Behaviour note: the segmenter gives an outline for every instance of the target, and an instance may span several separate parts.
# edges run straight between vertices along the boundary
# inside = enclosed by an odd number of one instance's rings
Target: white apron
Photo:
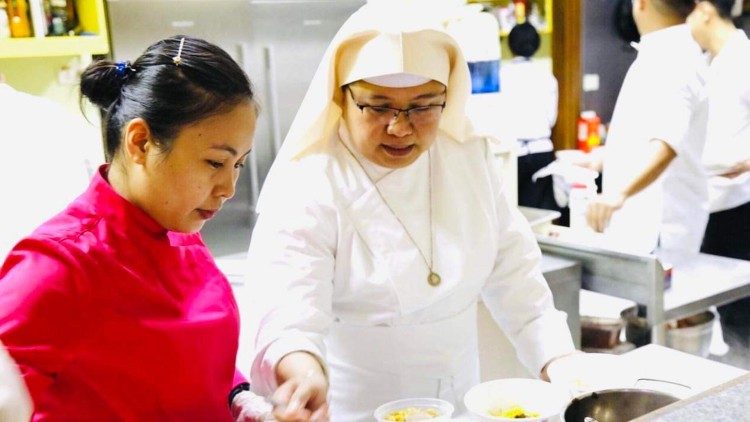
[[[331,389],[329,394],[332,421],[371,421],[373,409],[386,402],[405,398],[428,397],[444,399],[454,404],[457,412],[461,411],[463,396],[471,387],[479,382],[476,318],[476,304],[460,313],[444,320],[435,322],[392,327],[380,326],[365,327],[334,323],[325,341],[330,375]]]

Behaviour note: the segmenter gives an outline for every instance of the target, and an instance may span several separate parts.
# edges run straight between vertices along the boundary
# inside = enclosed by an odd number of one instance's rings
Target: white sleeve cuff
[[[265,349],[258,352],[253,363],[250,374],[252,390],[258,394],[265,396],[269,396],[277,389],[278,385],[276,378],[276,368],[280,360],[285,356],[293,352],[301,351],[309,353],[317,359],[326,375],[328,374],[328,369],[323,358],[323,351],[318,348],[314,342],[303,336],[285,336],[274,341],[264,348]]]
[[[570,330],[566,322],[567,314],[557,310],[550,310],[535,320],[526,325],[515,337],[515,345],[519,359],[533,375],[538,377],[546,364],[554,358],[573,352],[575,348],[570,335]]]

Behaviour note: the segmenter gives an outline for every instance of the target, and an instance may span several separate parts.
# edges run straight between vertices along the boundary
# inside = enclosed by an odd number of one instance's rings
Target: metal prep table
[[[581,262],[583,273],[582,288],[631,300],[646,306],[646,317],[652,329],[652,343],[665,345],[664,321],[687,316],[704,310],[711,306],[718,306],[750,295],[750,261],[740,260],[704,254],[687,254],[658,249],[652,254],[639,253],[612,249],[605,246],[602,237],[589,234],[580,236],[567,228],[555,226],[550,235],[539,234],[537,239],[542,250],[545,254],[563,257]],[[663,263],[673,266],[671,287],[665,290],[664,285],[665,273]]]

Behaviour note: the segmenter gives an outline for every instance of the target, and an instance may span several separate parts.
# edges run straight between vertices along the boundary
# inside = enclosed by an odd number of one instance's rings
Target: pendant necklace
[[[441,277],[434,269],[434,250],[433,227],[432,211],[433,207],[432,186],[432,171],[430,150],[427,151],[428,157],[428,175],[429,197],[429,220],[430,242],[430,259],[424,254],[413,236],[388,202],[379,188],[367,172],[357,157],[345,142],[341,142],[358,164],[366,175],[378,194],[381,200],[386,206],[401,226],[423,259],[428,269],[427,283],[431,286],[436,287],[441,284]]]

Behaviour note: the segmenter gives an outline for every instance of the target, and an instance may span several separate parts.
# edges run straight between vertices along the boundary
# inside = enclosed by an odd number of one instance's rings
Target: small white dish
[[[450,421],[454,411],[454,406],[450,403],[444,400],[433,398],[411,398],[392,401],[384,404],[380,406],[375,410],[374,415],[375,419],[379,422],[391,422],[387,418],[389,414],[399,410],[411,408],[430,409],[435,409],[440,413],[436,417],[426,420],[432,422],[443,422]]]

